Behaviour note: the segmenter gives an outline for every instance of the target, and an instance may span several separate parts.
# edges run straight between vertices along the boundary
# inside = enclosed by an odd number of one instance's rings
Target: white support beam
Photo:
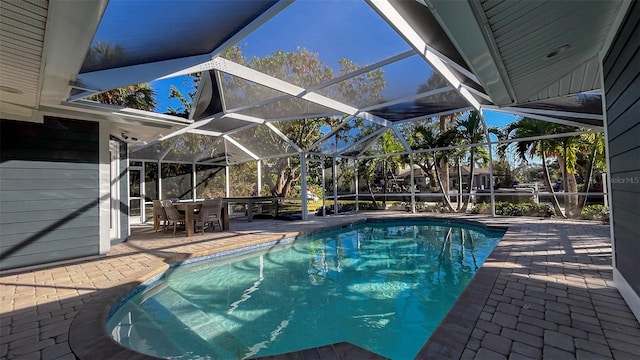
[[[414,50],[409,50],[402,53],[393,56],[388,58],[366,66],[359,69],[334,78],[328,81],[312,86],[307,89],[310,92],[330,86],[338,83],[345,80],[358,76],[387,65],[407,58],[416,54]]]
[[[407,152],[412,152],[411,146],[410,146],[405,137],[396,126],[392,126],[391,128],[394,132],[396,136]]]
[[[312,119],[328,117],[332,117],[341,115],[341,113],[337,111],[331,111],[333,112],[322,113],[299,115],[293,115],[284,117],[272,118],[266,119],[266,121],[271,123],[276,122],[283,122],[304,119]]]
[[[209,136],[219,137],[223,135],[223,133],[212,131],[206,130],[194,129],[187,132],[190,133],[202,135],[206,135]]]
[[[220,120],[225,119],[223,118],[228,118],[249,122],[259,124],[263,124],[267,120],[260,118],[256,117],[242,114],[234,113],[227,113],[221,117]]]
[[[424,59],[452,85],[459,93],[464,98],[476,109],[480,110],[480,104],[470,92],[467,88],[463,87],[461,82],[451,71],[439,55],[430,45],[426,43],[407,21],[391,4],[388,0],[368,0],[369,4],[410,44],[417,51],[422,55]]]
[[[422,115],[417,117],[401,120],[395,122],[396,125],[405,123],[409,122],[413,122],[426,119],[438,117],[455,113],[460,113],[468,111],[473,110],[473,107],[469,106],[467,107],[459,108],[431,114],[426,115]]]
[[[345,125],[349,123],[354,117],[355,116],[347,116],[334,128],[310,146],[309,150],[314,148],[334,135]]]
[[[512,104],[516,98],[505,66],[497,54],[498,50],[496,43],[480,1],[448,1],[426,0],[429,9],[450,39],[454,39],[454,44],[469,66],[471,70],[482,82],[483,87],[491,98],[493,103],[503,105]]]
[[[290,139],[284,134],[274,125],[270,123],[266,123],[266,126],[270,129],[280,137],[286,142],[294,149],[301,154],[303,151],[294,141]]]
[[[338,206],[338,194],[337,175],[336,177],[337,169],[337,159],[335,155],[332,158],[333,162],[332,163],[332,176],[333,192],[334,200],[333,198],[334,208],[334,215],[336,215],[339,213]]]
[[[228,135],[223,135],[223,138],[233,144],[241,150],[247,154],[255,160],[260,160],[260,157],[255,154],[248,149],[244,146],[232,138]]]
[[[359,175],[358,170],[359,164],[358,159],[354,159],[354,164],[355,164],[354,168],[354,172],[355,192],[355,211],[358,212],[359,210]]]
[[[504,109],[491,106],[486,106],[482,108],[490,110],[511,114],[523,117],[526,117],[545,121],[559,124],[572,126],[579,127],[589,128],[598,131],[603,131],[603,126],[600,126],[582,123],[581,122],[555,118],[553,117],[541,115],[512,110],[504,110]]]
[[[301,172],[300,181],[301,179],[301,194],[302,220],[308,220],[308,206],[307,177],[307,167],[306,156],[304,152],[302,152],[298,155],[300,156]]]
[[[371,110],[377,109],[404,103],[427,97],[454,90],[451,86],[447,86],[440,88],[408,96],[394,100],[374,105],[361,109],[362,112],[367,112]]]
[[[257,163],[257,196],[262,196],[262,160],[258,160]]]
[[[385,131],[389,128],[383,127],[379,129],[378,129],[372,133],[358,140],[352,144],[341,150],[340,152],[344,152],[357,146],[366,141],[367,141],[373,137],[380,137],[384,131]],[[368,148],[368,147],[364,149],[363,149],[360,153]]]
[[[416,212],[415,191],[415,187],[414,166],[414,156],[412,152],[409,156],[410,160],[410,181],[411,203],[411,212],[415,214]]]
[[[358,112],[356,116],[369,121],[373,123],[387,127],[388,127],[392,126],[393,122],[390,121],[375,115],[371,114],[367,112]]]
[[[307,93],[305,89],[250,68],[223,58],[218,57],[206,63],[206,67],[224,72],[282,92],[298,97],[322,106],[330,108],[349,115],[354,115],[359,111],[356,108],[315,93]]]
[[[321,156],[321,163],[322,169],[321,167],[322,188],[322,215],[324,216],[328,215],[326,213],[326,177],[325,162],[326,158],[323,156]]]
[[[500,109],[507,111],[514,111],[531,114],[535,114],[547,116],[557,116],[583,119],[598,120],[602,120],[604,115],[600,114],[592,114],[576,112],[569,112],[553,110],[549,110],[537,109],[522,107],[504,107]]]
[[[160,138],[159,137],[160,142],[168,139],[185,133],[198,128],[207,124],[210,122],[223,115],[222,113],[219,113],[208,119],[202,120],[195,122],[188,126],[172,133],[167,135]]]

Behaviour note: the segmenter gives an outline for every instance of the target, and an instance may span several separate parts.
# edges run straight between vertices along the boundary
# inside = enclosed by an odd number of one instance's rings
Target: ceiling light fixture
[[[549,53],[544,57],[548,59],[555,57],[560,54],[566,51],[569,47],[569,45],[563,45],[549,52]]]
[[[14,88],[0,85],[0,91],[13,94],[23,94],[23,92],[21,90]]]

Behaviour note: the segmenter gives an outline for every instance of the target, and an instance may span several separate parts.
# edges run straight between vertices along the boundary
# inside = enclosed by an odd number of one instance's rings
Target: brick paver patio
[[[609,227],[591,222],[526,218],[490,218],[482,216],[459,216],[492,225],[509,226],[509,230],[418,356],[423,359],[640,359],[640,325],[613,286]],[[165,270],[170,262],[292,236],[299,232],[345,224],[371,216],[380,217],[401,217],[407,214],[375,212],[290,222],[266,220],[232,222],[232,231],[209,233],[188,238],[155,232],[148,226],[136,227],[128,242],[114,246],[108,255],[34,269],[22,269],[0,273],[0,359],[124,359],[149,358],[124,349],[111,340],[105,330],[105,313],[120,297],[143,281]],[[335,358],[356,359],[377,357],[344,343],[275,358]]]

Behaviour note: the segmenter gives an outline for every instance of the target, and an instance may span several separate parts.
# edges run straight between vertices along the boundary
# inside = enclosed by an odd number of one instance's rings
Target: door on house
[[[130,224],[139,224],[144,222],[144,207],[143,184],[143,176],[142,167],[136,166],[129,166],[129,218]]]

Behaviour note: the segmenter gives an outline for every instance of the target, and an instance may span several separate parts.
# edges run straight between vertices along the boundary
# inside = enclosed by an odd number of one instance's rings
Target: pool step
[[[150,355],[159,356],[180,356],[186,352],[182,342],[175,338],[168,335],[165,330],[167,323],[166,319],[155,316],[154,311],[141,306],[132,300],[124,304],[117,313],[115,318],[109,320],[110,322],[115,321],[119,323],[118,327],[112,330],[111,334],[115,340],[126,346]],[[158,352],[159,349],[163,349],[161,353]]]
[[[208,347],[215,352],[215,358],[228,359],[241,358],[248,347],[232,334],[218,324],[218,322],[182,296],[178,293],[169,288],[165,289],[151,298],[147,302],[156,305],[156,310],[165,312],[164,316],[171,316],[178,322],[180,326],[185,328],[208,344]],[[214,342],[217,346],[215,348],[211,347]],[[242,349],[240,354],[238,349]]]

